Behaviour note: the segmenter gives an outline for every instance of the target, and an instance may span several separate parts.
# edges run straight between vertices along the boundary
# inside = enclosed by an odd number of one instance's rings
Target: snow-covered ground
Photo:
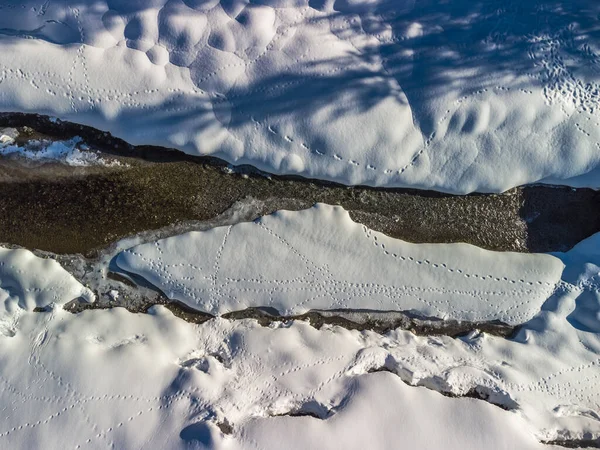
[[[0,110],[44,113],[106,129],[131,142],[172,146],[193,154],[211,154],[235,163],[248,163],[271,172],[297,174],[355,184],[428,188],[451,192],[497,191],[536,181],[598,187],[600,171],[599,60],[598,3],[590,0],[472,1],[350,0],[224,0],[87,0],[83,1],[1,0],[0,11]]]
[[[413,244],[393,239],[353,222],[343,208],[319,205],[303,212],[280,212],[253,222],[188,233],[124,249],[113,261],[117,267],[193,308],[218,316],[201,324],[186,323],[161,305],[137,315],[120,308],[69,313],[62,306],[75,299],[93,303],[96,295],[53,261],[24,250],[0,248],[0,448],[229,449],[549,449],[547,441],[600,440],[600,233],[589,238],[565,254],[535,255],[490,252],[465,244]],[[278,173],[297,174],[351,184],[426,188],[449,192],[498,191],[533,181],[600,188],[600,3],[589,0],[559,1],[307,0],[0,0],[0,110],[42,113],[108,130],[132,143],[162,145]],[[227,320],[218,314],[264,306],[285,314],[334,309],[411,312],[421,316],[462,321],[498,321],[521,326],[510,340],[475,331],[464,337],[421,336],[399,329],[382,334],[327,325],[317,329],[302,321],[274,322],[265,328],[253,320]],[[16,146],[14,130],[0,130],[0,156],[83,164],[106,163],[77,140]],[[120,295],[112,289],[99,295]]]
[[[338,264],[328,281],[341,289],[354,307],[367,307],[366,300],[349,294],[362,284],[342,283],[342,276],[354,276],[344,261],[351,257],[367,278],[378,259],[375,253],[409,252],[417,260],[381,265],[373,296],[387,291],[397,302],[394,308],[433,313],[424,303],[414,303],[413,291],[435,296],[437,285],[446,286],[453,301],[459,301],[459,291],[478,317],[523,319],[525,323],[513,340],[474,332],[459,339],[441,336],[420,336],[398,329],[384,335],[329,326],[317,330],[305,322],[277,323],[262,328],[255,320],[213,319],[200,325],[184,322],[162,306],[154,306],[148,314],[132,314],[122,309],[94,310],[72,315],[60,306],[78,296],[93,302],[93,295],[54,262],[41,259],[24,250],[1,250],[0,292],[4,296],[0,353],[0,402],[3,418],[0,439],[3,448],[215,448],[232,449],[303,448],[536,449],[553,448],[540,441],[600,437],[600,392],[597,388],[600,362],[600,234],[589,238],[567,253],[551,255],[517,255],[489,252],[462,245],[411,245],[385,237],[352,223],[342,209],[321,205],[299,213],[282,212],[255,223],[173,238],[132,248],[119,263],[156,259],[140,273],[162,287],[168,270],[179,293],[194,291],[205,277],[222,291],[206,289],[206,298],[226,305],[223,310],[269,302],[273,297],[284,298],[283,291],[272,288],[279,270],[295,271],[300,278],[311,272],[314,285],[319,286],[319,268],[327,267],[319,258],[333,257]],[[264,277],[255,279],[249,302],[236,304],[246,286],[226,291],[228,276],[244,268],[235,261],[262,268]],[[290,290],[290,303],[279,304],[287,311],[300,311],[314,306],[312,298]],[[251,226],[266,253],[249,256],[253,248],[252,233],[242,233]],[[472,267],[488,269],[493,278],[486,281],[467,272]],[[439,394],[462,396],[474,391],[489,401],[446,397]],[[410,288],[406,293],[391,288],[403,279]],[[219,305],[209,303],[194,306],[220,312]],[[441,276],[432,265],[446,263]],[[460,318],[460,311],[436,310]],[[271,245],[261,237],[265,236],[283,245]],[[508,317],[505,310],[526,312]],[[33,307],[44,308],[47,312],[32,312]],[[485,289],[487,282],[499,284]],[[211,245],[222,251],[210,252]],[[345,242],[355,240],[354,248]]]
[[[181,448],[268,449],[344,448],[349,449],[404,447],[425,449],[543,449],[520,415],[474,399],[450,399],[421,387],[409,387],[395,374],[365,374],[370,367],[381,364],[388,352],[382,345],[399,345],[407,351],[415,344],[407,332],[387,338],[337,329],[318,331],[303,323],[264,329],[252,321],[234,322],[218,319],[197,327],[182,321],[160,306],[149,315],[135,315],[119,309],[90,311],[75,317],[59,308],[44,314],[23,314],[14,337],[1,337],[0,358],[3,367],[0,387],[3,417],[0,438],[3,448],[30,449],[99,448],[132,449],[136,448],[169,449]],[[325,415],[328,408],[334,408],[329,418],[273,416],[301,411]],[[437,348],[423,343],[424,349]]]

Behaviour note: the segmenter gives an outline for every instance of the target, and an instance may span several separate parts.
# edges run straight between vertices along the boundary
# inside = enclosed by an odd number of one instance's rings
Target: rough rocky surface
[[[151,147],[134,147],[102,131],[42,116],[0,113],[0,127],[16,126],[20,132],[17,143],[35,139],[66,139],[79,136],[96,151],[122,163],[114,166],[69,167],[56,163],[36,164],[33,171],[31,162],[0,158],[0,241],[63,254],[82,253],[92,256],[118,239],[138,233],[196,221],[214,220],[236,204],[243,210],[238,220],[251,220],[279,209],[301,210],[319,202],[341,205],[350,212],[352,218],[373,229],[410,242],[467,242],[487,249],[529,252],[564,251],[600,229],[600,195],[594,190],[543,186],[517,188],[502,194],[455,196],[426,191],[402,190],[384,190],[362,187],[350,187],[299,178],[271,176],[249,167],[234,168],[214,158],[197,158],[179,152]]]

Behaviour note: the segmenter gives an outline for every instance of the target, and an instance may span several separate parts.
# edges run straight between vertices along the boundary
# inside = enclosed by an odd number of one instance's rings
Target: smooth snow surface
[[[491,252],[466,244],[413,244],[390,238],[354,222],[343,208],[321,204],[301,212],[281,211],[251,223],[243,223],[202,232],[192,232],[132,248],[121,253],[116,260],[117,265],[127,272],[142,276],[172,299],[178,300],[198,310],[215,314],[255,307],[271,307],[286,315],[300,314],[312,309],[361,309],[415,311],[425,316],[474,321],[500,320],[510,324],[524,323],[533,317],[557,286],[564,264],[552,256]]]
[[[600,36],[597,27],[600,3],[591,0],[473,1],[349,0],[93,0],[73,1],[5,0],[0,2],[0,110],[44,113],[106,129],[134,144],[153,144],[175,147],[192,154],[214,155],[235,163],[249,163],[267,171],[295,174],[357,184],[427,188],[451,192],[498,191],[533,181],[599,187],[600,171]]]
[[[285,448],[291,450],[318,449],[420,449],[439,450],[452,449],[466,450],[499,449],[513,450],[539,449],[543,447],[526,431],[522,420],[515,414],[506,413],[482,402],[466,399],[455,400],[444,398],[433,392],[420,388],[413,388],[406,385],[396,376],[384,373],[358,376],[349,384],[350,394],[341,410],[328,420],[323,422],[309,418],[280,417],[265,420],[255,419],[245,429],[248,442],[258,442],[261,448],[275,448],[270,442],[286,442]]]

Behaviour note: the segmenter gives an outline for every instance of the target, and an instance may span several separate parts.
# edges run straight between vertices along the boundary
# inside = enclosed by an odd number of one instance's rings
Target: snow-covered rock
[[[75,299],[82,299],[88,302],[95,302],[95,296],[89,289],[83,286],[70,274],[66,271],[54,260],[41,258],[24,249],[10,249],[0,248],[0,313],[12,313],[19,309],[30,311],[36,308],[43,308],[55,304],[59,305]]]
[[[563,262],[552,256],[491,252],[466,244],[413,244],[388,237],[354,222],[343,208],[320,204],[299,212],[280,211],[251,223],[243,223],[202,232],[192,232],[128,249],[117,256],[116,263],[123,270],[143,277],[171,298],[201,311],[217,314],[254,307],[271,307],[286,315],[303,313],[312,309],[357,309],[413,311],[425,316],[472,321],[500,320],[512,325],[526,322],[533,317],[556,287],[563,269]]]
[[[0,149],[4,148],[6,146],[13,144],[15,139],[18,135],[18,131],[16,129],[12,128],[3,128],[1,129],[0,130]]]

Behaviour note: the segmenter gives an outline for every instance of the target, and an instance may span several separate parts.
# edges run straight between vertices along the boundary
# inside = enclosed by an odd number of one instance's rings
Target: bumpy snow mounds
[[[193,154],[213,155],[235,163],[249,163],[267,171],[302,175],[356,184],[428,188],[451,192],[498,191],[535,181],[598,187],[600,171],[600,84],[600,38],[597,25],[600,3],[589,0],[451,2],[398,0],[222,0],[94,0],[53,2],[4,0],[0,2],[0,110],[42,112],[106,129],[133,143],[172,146]]]
[[[567,254],[556,255],[566,264],[559,286],[533,319],[526,323],[513,341],[474,332],[458,340],[442,336],[420,337],[401,329],[383,335],[328,326],[318,330],[303,322],[279,323],[263,328],[254,320],[232,321],[216,318],[200,325],[186,323],[159,305],[146,314],[132,314],[122,309],[86,311],[75,316],[57,307],[45,313],[7,312],[14,321],[12,333],[0,333],[0,403],[10,408],[0,427],[1,448],[112,448],[125,449],[149,448],[280,449],[283,441],[285,448],[357,449],[397,447],[459,450],[472,449],[549,449],[538,441],[561,439],[594,439],[600,437],[599,344],[600,280],[600,235],[594,236]],[[57,304],[70,300],[73,293],[36,282],[37,277],[60,276],[54,264],[35,267],[36,271],[23,271],[17,263],[0,273],[1,282],[11,278],[39,288],[38,295],[56,296]],[[510,412],[476,399],[451,399],[431,390],[459,396],[475,392]]]
[[[164,292],[169,298],[179,300],[196,309],[216,314],[254,307],[271,307],[286,315],[303,313],[312,309],[332,309],[413,310],[425,316],[474,321],[500,320],[510,324],[524,323],[533,317],[554,290],[562,272],[563,262],[551,256],[491,252],[466,244],[411,244],[385,236],[353,221],[343,208],[320,204],[301,212],[281,211],[254,222],[190,233],[135,247],[120,254],[115,262],[122,270],[141,276]]]
[[[385,443],[414,448],[436,448],[441,441],[448,450],[481,449],[545,449],[520,416],[474,399],[450,399],[425,389],[406,386],[395,374],[365,374],[366,367],[377,363],[387,353],[381,348],[367,348],[381,337],[342,330],[318,331],[306,324],[293,324],[289,327],[261,328],[254,321],[233,322],[217,319],[200,326],[185,323],[160,306],[149,315],[129,313],[122,309],[87,311],[75,317],[62,310],[22,316],[14,337],[0,337],[0,401],[10,409],[0,425],[1,448],[87,449],[257,449],[305,449],[318,440],[318,448],[337,449],[342,442],[347,450],[364,449],[366,441],[374,444],[368,448],[386,448]],[[297,412],[322,415],[322,419],[310,417],[271,417]]]

